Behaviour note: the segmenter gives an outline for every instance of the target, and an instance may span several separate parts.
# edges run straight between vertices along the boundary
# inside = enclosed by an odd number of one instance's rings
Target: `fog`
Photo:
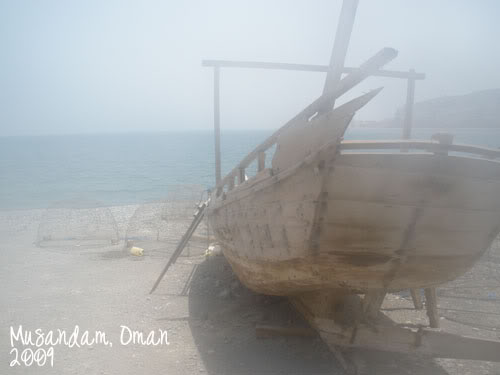
[[[212,129],[212,70],[201,66],[201,59],[221,59],[320,64],[328,64],[342,0],[330,1],[262,1],[199,1],[1,1],[0,6],[0,135],[19,135]],[[400,55],[385,68],[399,70],[414,68],[428,77],[416,83],[416,101],[444,95],[464,94],[473,91],[500,87],[500,50],[498,46],[500,1],[443,0],[439,1],[360,0],[346,62],[346,66],[357,66],[385,46],[396,48]],[[276,129],[321,93],[325,77],[324,73],[235,69],[223,69],[221,76],[221,129]],[[356,116],[363,120],[375,120],[390,117],[405,100],[406,90],[405,80],[370,78],[350,95],[363,92],[373,87],[384,86],[384,91]]]

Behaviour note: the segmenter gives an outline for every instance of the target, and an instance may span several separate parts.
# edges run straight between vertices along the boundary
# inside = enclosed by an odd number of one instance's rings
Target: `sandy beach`
[[[290,307],[286,299],[255,295],[238,282],[222,256],[204,256],[207,245],[206,228],[200,228],[189,248],[170,270],[154,295],[147,294],[188,222],[181,220],[170,226],[167,234],[158,237],[159,241],[138,242],[145,250],[143,257],[134,257],[124,250],[124,239],[137,206],[110,207],[119,235],[119,243],[105,246],[85,246],[84,242],[53,248],[36,246],[40,223],[47,218],[45,210],[0,211],[1,257],[0,279],[2,290],[0,353],[0,373],[5,374],[244,374],[343,374],[343,371],[326,347],[318,338],[279,338],[259,341],[255,336],[255,324],[260,323],[299,326],[306,324]],[[438,289],[442,328],[450,332],[500,340],[500,246],[496,243],[468,275]],[[10,367],[15,355],[12,351],[10,329],[18,330],[20,325],[26,332],[66,330],[70,334],[77,325],[81,331],[103,331],[112,345],[96,344],[70,348],[61,344],[53,346],[53,366],[48,362],[43,366],[21,364]],[[500,365],[486,362],[418,358],[358,351],[357,354],[367,374],[500,374]],[[408,293],[390,294],[383,306],[383,311],[397,321],[427,324],[425,313],[414,311]],[[143,333],[144,339],[152,332],[168,332],[168,344],[156,345],[138,342],[122,345],[121,338],[127,341],[127,329]],[[18,339],[14,346],[21,352],[26,348]]]

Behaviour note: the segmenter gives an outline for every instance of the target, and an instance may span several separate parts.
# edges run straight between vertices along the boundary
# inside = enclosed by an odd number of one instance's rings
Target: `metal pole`
[[[221,166],[220,143],[220,110],[219,93],[220,69],[217,65],[214,69],[214,130],[215,152],[215,172],[216,186],[221,180]]]
[[[412,126],[413,114],[414,97],[415,89],[415,79],[409,77],[407,87],[407,98],[406,103],[404,123],[403,130],[403,139],[410,139]],[[415,73],[415,69],[410,69],[410,76]]]

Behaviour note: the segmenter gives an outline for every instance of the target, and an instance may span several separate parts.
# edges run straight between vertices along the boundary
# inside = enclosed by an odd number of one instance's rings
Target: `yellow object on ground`
[[[143,256],[144,254],[144,250],[143,248],[135,247],[135,246],[130,248],[130,253],[135,256]]]

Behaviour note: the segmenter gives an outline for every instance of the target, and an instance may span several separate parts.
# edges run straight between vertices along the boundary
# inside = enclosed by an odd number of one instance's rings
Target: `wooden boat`
[[[500,230],[500,150],[456,144],[449,134],[437,134],[430,140],[362,141],[344,141],[343,136],[355,113],[377,95],[381,89],[371,91],[339,106],[333,106],[336,100],[370,75],[377,74],[402,78],[400,73],[379,70],[398,53],[390,48],[383,49],[357,69],[343,67],[350,31],[338,30],[323,94],[246,156],[226,177],[219,179],[211,199],[200,207],[192,224],[152,290],[181,251],[206,209],[210,224],[225,256],[242,283],[258,293],[287,296],[333,350],[337,347],[358,347],[408,353],[416,352],[435,356],[500,361],[500,342],[476,339],[421,329],[417,331],[382,320],[379,311],[386,292],[427,287],[427,306],[435,309],[435,286],[457,278],[471,268],[496,238]],[[220,176],[220,160],[218,156],[218,79],[220,62],[213,62],[215,76],[216,177]],[[345,0],[339,25],[352,28],[357,0]],[[320,71],[321,67],[307,67],[291,64],[247,63],[238,66],[272,68],[277,65],[295,69]],[[410,72],[408,95],[412,102],[414,72]],[[433,328],[438,325],[436,316],[429,314]],[[226,67],[236,66],[235,62],[225,62]],[[409,138],[409,129],[405,128],[405,138]],[[249,177],[253,165],[256,173]],[[341,72],[349,73],[341,79]]]
[[[500,173],[499,150],[455,144],[445,135],[438,135],[433,140],[363,141],[344,141],[342,137],[355,112],[370,101],[381,89],[375,90],[333,109],[325,106],[397,54],[394,50],[384,49],[357,70],[343,79],[333,94],[323,95],[254,150],[216,186],[216,194],[208,208],[208,217],[225,256],[240,279],[247,287],[259,293],[290,296],[292,302],[331,347],[350,346],[401,352],[416,352],[438,356],[499,361],[500,343],[443,333],[416,331],[392,325],[370,325],[365,322],[376,316],[387,291],[432,287],[457,278],[471,268],[498,235],[500,228]],[[339,306],[355,306],[347,310],[359,317],[347,323],[339,314]],[[248,178],[246,172],[252,162],[257,163],[257,175]],[[364,293],[365,299],[353,305],[350,296]],[[266,153],[274,149],[271,165],[266,168]]]
[[[386,48],[342,79],[250,153],[217,185],[207,212],[209,220],[224,254],[242,283],[258,293],[289,296],[292,303],[306,318],[333,350],[338,347],[354,347],[500,362],[500,342],[483,340],[421,329],[417,331],[380,320],[379,310],[386,292],[420,288],[431,288],[459,277],[472,267],[500,232],[500,150],[456,144],[449,134],[437,134],[430,140],[364,141],[344,141],[343,136],[354,114],[381,91],[376,89],[337,107],[332,106],[335,100],[396,56],[396,50]],[[429,315],[433,328],[438,325],[436,316]],[[256,164],[254,176],[247,176],[252,164]]]
[[[320,98],[243,160],[218,186],[218,195],[209,206],[209,218],[224,254],[243,283],[257,292],[275,295],[292,295],[303,292],[330,289],[340,289],[355,292],[381,289],[397,290],[435,286],[454,279],[466,272],[490,245],[500,230],[500,162],[493,159],[500,156],[500,151],[436,141],[342,141],[343,134],[356,110],[363,106],[380,91],[375,90],[336,108],[317,114],[324,100]],[[259,164],[258,173],[252,178],[245,178],[245,170],[255,158]],[[276,143],[275,151],[270,168],[265,168],[264,154]],[[394,51],[384,50],[374,60],[382,61]],[[346,76],[341,86],[350,87],[351,76]],[[367,71],[362,66],[357,75]]]

